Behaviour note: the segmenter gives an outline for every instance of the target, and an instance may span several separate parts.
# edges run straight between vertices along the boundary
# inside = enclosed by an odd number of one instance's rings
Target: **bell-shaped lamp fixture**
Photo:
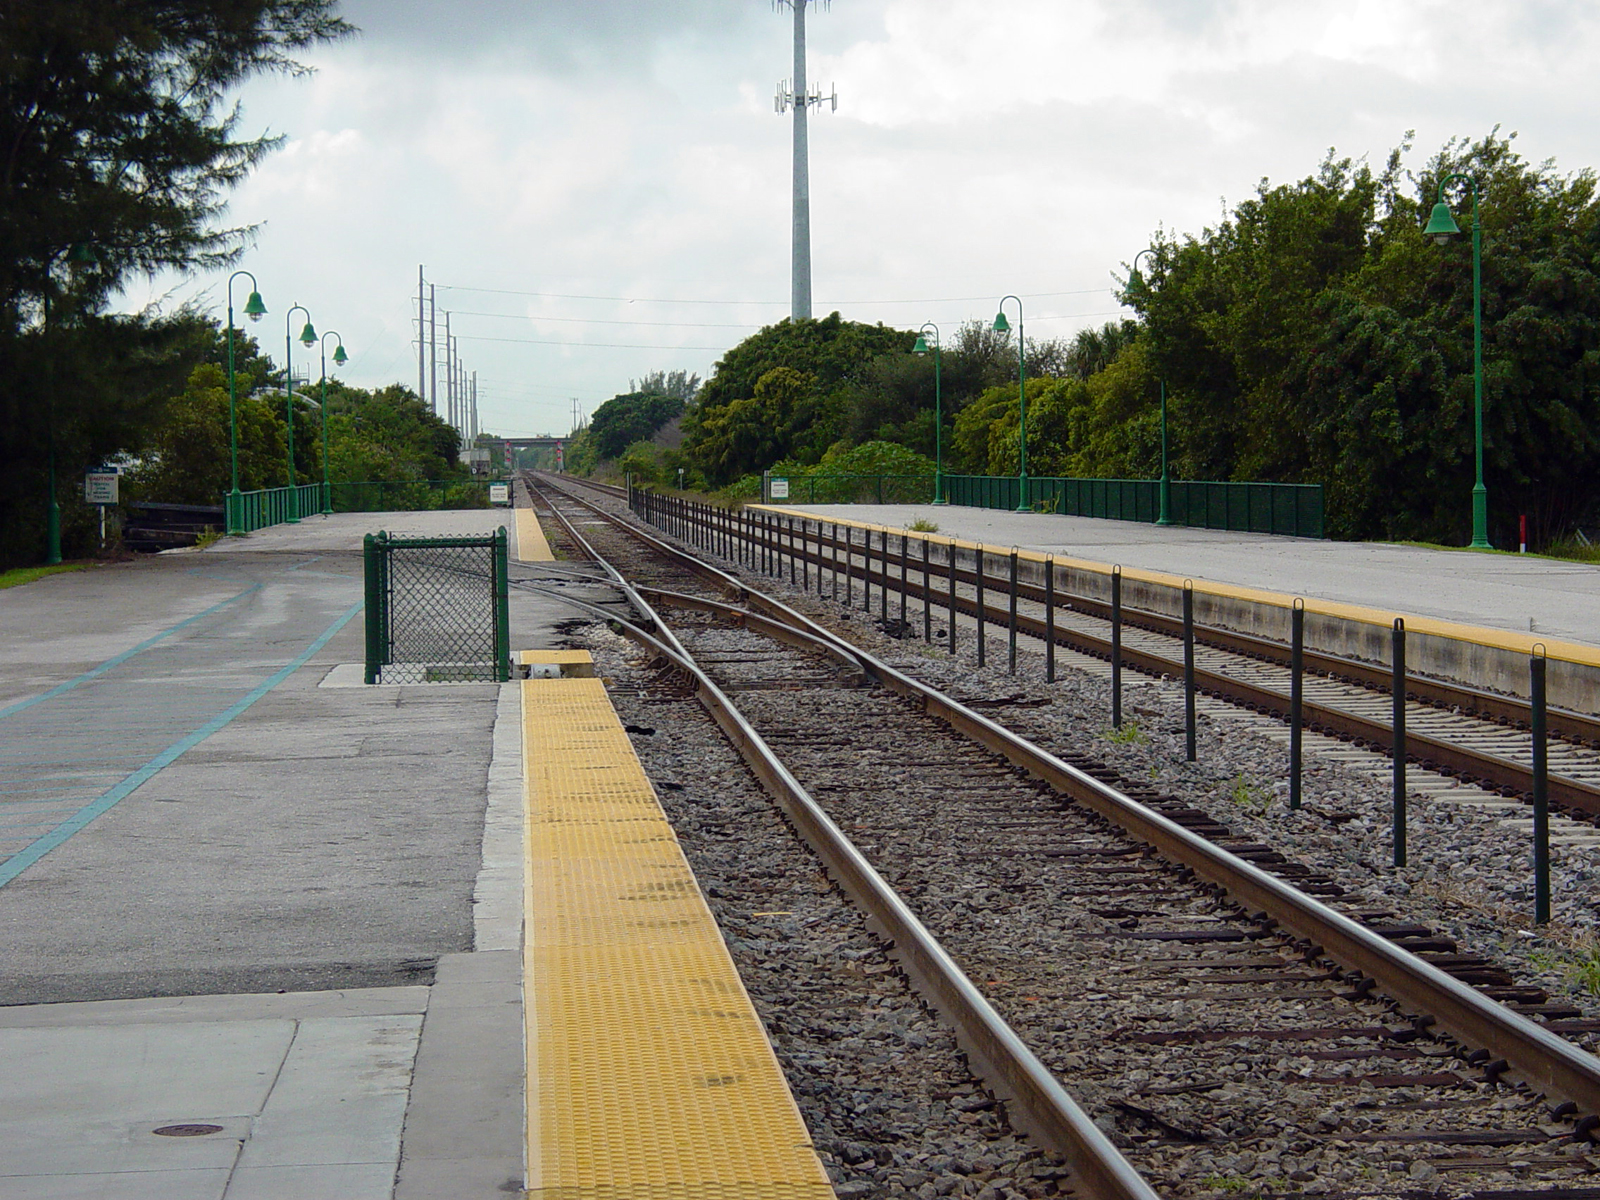
[[[255,322],[259,322],[268,312],[259,291],[251,291],[244,309],[245,315]]]
[[[923,335],[919,332],[912,350],[913,354],[924,355],[929,353],[929,347]]]
[[[1423,231],[1425,236],[1431,237],[1439,244],[1444,244],[1460,234],[1460,229],[1447,205],[1441,200],[1434,205],[1429,219]]]
[[[1005,333],[1010,331],[1010,325],[1003,311],[998,311],[992,327],[994,331]]]
[[[312,323],[308,320],[300,336],[300,341],[307,347],[314,345],[319,338]]]
[[[334,363],[341,366],[348,362],[348,357],[341,342],[336,347],[333,356]]]

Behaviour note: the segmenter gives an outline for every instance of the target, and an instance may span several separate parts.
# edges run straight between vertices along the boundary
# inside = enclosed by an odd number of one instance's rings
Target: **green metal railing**
[[[489,508],[489,480],[410,480],[397,481],[336,482],[332,484],[332,511],[337,512],[433,511]]]
[[[224,497],[228,533],[241,534],[321,513],[325,510],[325,492],[321,483],[228,494]]]
[[[313,515],[329,512],[430,511],[489,508],[489,480],[410,480],[394,481],[335,482],[325,486],[321,483],[237,493],[224,497],[229,533],[243,534]]]
[[[490,535],[473,537],[395,538],[384,532],[364,536],[366,683],[503,682],[510,680],[507,534],[503,526]]]
[[[934,477],[930,475],[913,476],[880,474],[819,474],[799,477],[772,476],[766,481],[764,501],[782,504],[785,498],[772,495],[771,483],[787,479],[789,500],[800,503],[931,503],[934,495]]]
[[[1318,538],[1323,537],[1323,490],[1321,485],[1195,481],[1169,482],[1169,523],[1182,526]],[[1028,479],[1025,503],[1018,477],[945,475],[946,496],[950,504],[1009,510],[1024,508],[1048,513],[1154,523],[1160,512],[1160,481],[1037,477]]]

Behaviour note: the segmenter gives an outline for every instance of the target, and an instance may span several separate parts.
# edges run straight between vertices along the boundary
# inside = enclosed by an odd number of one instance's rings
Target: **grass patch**
[[[939,529],[938,524],[923,517],[918,517],[905,528],[910,532],[929,533],[936,533]]]
[[[1113,727],[1106,730],[1103,736],[1112,743],[1138,745],[1147,744],[1149,739],[1139,727],[1136,721],[1128,720],[1120,727]]]
[[[0,589],[24,585],[48,576],[63,573],[84,570],[87,565],[79,563],[20,568],[0,572]]]
[[[195,543],[195,549],[204,550],[222,540],[225,535],[221,530],[208,525],[198,536]]]
[[[1600,564],[1600,544],[1586,544],[1573,540],[1565,539],[1548,545],[1543,551],[1521,554],[1514,548],[1475,549],[1469,546],[1459,546],[1419,541],[1403,540],[1383,543],[1439,551],[1500,555],[1522,558]]]
[[[1242,773],[1237,776],[1229,797],[1235,805],[1260,815],[1266,814],[1272,800],[1271,793],[1254,785]]]

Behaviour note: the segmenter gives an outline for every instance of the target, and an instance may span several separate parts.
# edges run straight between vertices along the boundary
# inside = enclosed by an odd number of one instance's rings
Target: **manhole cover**
[[[223,1126],[209,1123],[183,1123],[163,1126],[152,1131],[155,1135],[169,1137],[197,1137],[217,1133],[223,1131]]]

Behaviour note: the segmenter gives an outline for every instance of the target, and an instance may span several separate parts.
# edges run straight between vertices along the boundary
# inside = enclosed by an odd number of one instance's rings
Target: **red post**
[[[1526,514],[1522,514],[1519,519],[1520,527],[1520,553],[1526,553],[1528,540],[1527,531],[1527,518]]]

